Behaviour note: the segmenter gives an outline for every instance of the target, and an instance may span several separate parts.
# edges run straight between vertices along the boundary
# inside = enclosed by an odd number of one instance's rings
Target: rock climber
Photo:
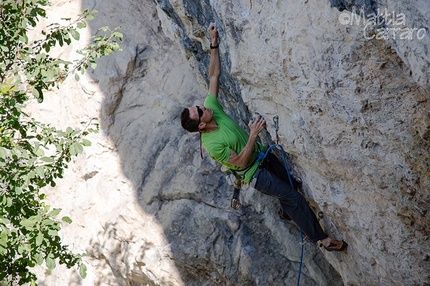
[[[187,132],[200,132],[200,154],[202,145],[211,157],[242,176],[243,181],[260,192],[279,199],[284,216],[288,220],[292,219],[314,243],[319,242],[327,251],[341,251],[347,248],[347,242],[335,240],[327,235],[321,227],[318,220],[303,196],[288,183],[287,172],[276,156],[270,153],[262,162],[257,160],[257,154],[265,148],[257,141],[257,137],[266,125],[265,119],[261,116],[249,122],[248,126],[250,130],[249,134],[225,113],[217,98],[219,90],[220,71],[220,63],[218,33],[216,25],[212,23],[207,27],[211,40],[210,47],[211,51],[209,69],[210,80],[208,93],[203,106],[195,106],[188,108],[184,108],[181,114],[181,125]]]

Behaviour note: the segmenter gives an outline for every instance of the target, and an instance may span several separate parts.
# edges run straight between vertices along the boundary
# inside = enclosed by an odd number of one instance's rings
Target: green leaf
[[[45,258],[46,264],[46,265],[48,268],[48,269],[52,270],[56,267],[56,263],[51,254],[50,254]]]
[[[82,145],[87,146],[91,146],[92,145],[91,141],[90,141],[86,139],[82,139]]]
[[[12,198],[8,197],[7,198],[6,206],[9,207],[11,207],[13,203],[13,202]]]
[[[51,226],[55,224],[56,222],[53,220],[49,218],[44,220],[43,219],[42,225],[45,226]]]
[[[74,156],[77,155],[77,152],[74,145],[72,144],[69,148],[69,150],[70,154]]]
[[[37,174],[33,171],[30,171],[28,174],[28,178],[30,179],[34,179],[36,175]]]
[[[24,44],[28,44],[28,38],[26,34],[20,35],[19,41],[20,39],[20,41],[26,43]]]
[[[54,162],[54,159],[50,157],[43,157],[39,159],[43,161],[45,162],[49,162],[48,163]]]
[[[78,154],[83,152],[83,148],[81,144],[76,142],[77,143],[74,143],[76,147],[75,147],[78,152]]]
[[[40,253],[36,253],[33,257],[35,261],[38,265],[41,265],[43,262],[43,258],[41,254]]]
[[[77,28],[82,29],[82,28],[86,28],[87,25],[86,22],[82,21],[77,23]]]
[[[66,216],[65,215],[62,219],[63,221],[69,223],[69,224],[72,223],[72,219],[71,221],[70,217]]]
[[[80,78],[79,74],[75,73],[75,80],[78,81],[80,80]]]
[[[69,31],[71,35],[75,40],[79,41],[80,37],[80,33],[77,31],[73,29],[72,29]]]
[[[42,232],[38,232],[38,233],[36,237],[36,245],[39,246],[42,244],[44,238]]]
[[[0,223],[1,223],[5,225],[10,224],[10,221],[8,219],[4,218],[0,218]]]
[[[5,46],[2,46],[0,47],[2,51],[7,52],[5,53],[9,52],[9,47]],[[5,91],[6,93],[9,89],[9,88]],[[2,91],[3,93],[3,88]]]
[[[123,34],[120,32],[114,32],[114,34],[113,32],[111,36],[114,37],[116,37],[120,39],[121,41],[123,38]]]
[[[25,227],[33,227],[36,223],[37,221],[33,218],[35,217],[33,217],[29,219],[25,219],[21,220],[20,225],[24,226]]]
[[[49,229],[48,231],[48,235],[50,235],[52,237],[58,236],[58,231],[53,229]]]
[[[83,152],[83,148],[82,145],[76,142],[74,143],[70,146],[69,151],[71,155],[75,155],[79,154]]]
[[[20,225],[28,227],[30,227],[34,225],[34,222],[28,219],[25,219],[21,221],[20,224]]]
[[[46,71],[47,79],[50,80],[55,78],[56,76],[55,72],[51,69],[47,69]]]
[[[44,168],[40,166],[38,166],[35,168],[35,172],[39,177],[43,178],[44,176]]]
[[[87,268],[85,264],[81,264],[79,268],[79,273],[82,278],[86,278],[87,274]]]
[[[9,246],[7,245],[8,239],[8,235],[6,231],[3,231],[0,236],[0,245],[5,247]]]
[[[10,89],[10,86],[7,84],[5,84],[1,86],[0,91],[2,94],[6,94]]]
[[[6,158],[6,149],[0,146],[0,159],[2,159]]]
[[[32,93],[35,98],[39,98],[40,95],[38,90],[35,88],[34,87]]]
[[[37,156],[42,156],[46,153],[42,150],[44,149],[38,148],[36,152],[35,152]]]
[[[18,245],[18,252],[19,254],[23,254],[31,251],[31,248],[29,244],[23,243],[25,244],[22,244]]]
[[[54,209],[48,213],[47,214],[48,217],[52,217],[56,216],[61,212],[61,208],[56,208]]]

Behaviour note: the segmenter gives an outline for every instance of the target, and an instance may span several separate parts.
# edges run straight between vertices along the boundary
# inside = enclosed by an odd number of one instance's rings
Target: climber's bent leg
[[[328,236],[322,229],[315,215],[307,203],[304,197],[299,193],[291,188],[291,185],[279,179],[271,172],[263,168],[257,170],[255,175],[257,180],[256,179],[255,189],[265,194],[278,198],[283,209],[313,242],[327,238]]]

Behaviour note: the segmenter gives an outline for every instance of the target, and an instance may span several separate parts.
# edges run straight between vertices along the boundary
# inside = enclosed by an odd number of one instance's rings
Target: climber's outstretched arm
[[[216,98],[218,95],[219,88],[220,68],[220,61],[218,45],[218,32],[215,24],[211,23],[208,29],[211,39],[211,54],[209,68],[209,76],[210,82],[209,86],[209,90]]]

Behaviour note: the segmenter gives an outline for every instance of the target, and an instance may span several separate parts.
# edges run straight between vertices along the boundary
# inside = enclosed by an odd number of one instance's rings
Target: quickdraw
[[[228,173],[229,172],[234,175],[235,179],[234,183],[233,184],[234,187],[233,196],[231,200],[230,205],[233,209],[238,210],[240,209],[241,205],[239,200],[241,185],[242,187],[242,178],[236,171],[229,168],[223,165],[221,168],[221,171],[224,172]]]
[[[239,199],[240,191],[242,183],[242,180],[237,178],[234,184],[234,190],[233,197],[231,200],[231,207],[236,210],[239,210],[241,206]]]
[[[276,139],[275,140],[276,144],[280,143],[279,142],[278,129],[279,131],[279,118],[276,114],[273,118],[273,120],[275,128]]]

